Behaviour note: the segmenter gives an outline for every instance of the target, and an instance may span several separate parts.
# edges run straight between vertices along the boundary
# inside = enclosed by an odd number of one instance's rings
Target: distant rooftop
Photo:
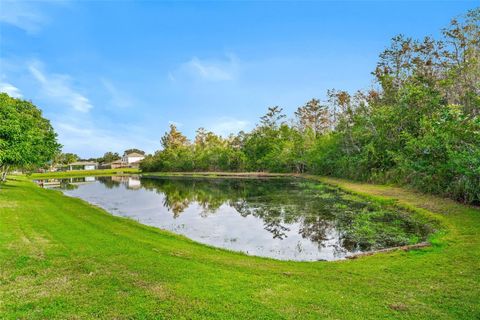
[[[84,161],[76,161],[78,162],[74,162],[67,165],[73,166],[84,165],[97,165],[97,163],[96,162]]]
[[[127,157],[143,157],[144,155],[139,153],[133,152],[128,154],[127,153]]]

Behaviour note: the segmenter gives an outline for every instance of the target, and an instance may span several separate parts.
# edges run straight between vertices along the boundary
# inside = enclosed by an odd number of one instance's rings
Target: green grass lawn
[[[117,174],[131,174],[140,173],[140,169],[130,168],[119,168],[117,169],[110,169],[88,170],[80,170],[62,171],[56,172],[34,173],[28,176],[33,179],[62,178],[74,177],[93,176],[97,176]]]
[[[371,197],[397,199],[399,204],[432,212],[440,219],[447,231],[432,240],[432,246],[420,250],[383,253],[357,259],[333,262],[285,262],[253,257],[205,246],[176,235],[111,215],[78,199],[66,197],[58,191],[41,189],[23,177],[11,177],[7,184],[0,186],[0,319],[82,319],[95,318],[120,319],[331,319],[480,319],[480,209],[466,206],[441,198],[419,194],[399,188],[350,182],[342,180],[320,178],[325,182]]]

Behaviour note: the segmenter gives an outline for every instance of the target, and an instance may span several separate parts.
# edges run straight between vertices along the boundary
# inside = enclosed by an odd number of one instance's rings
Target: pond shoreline
[[[41,179],[70,178],[92,176],[99,176],[122,175],[138,174],[142,172],[138,169],[126,168],[119,169],[113,169],[91,170],[83,170],[61,171],[53,172],[37,173],[33,173],[25,176],[28,178],[31,179]]]
[[[432,223],[404,209],[350,194],[323,183],[302,177],[276,176],[250,178],[245,175],[238,179],[228,176],[186,176],[164,175],[141,179],[137,175],[127,176],[76,178],[70,178],[53,181],[45,181],[44,185],[49,184],[64,191],[67,195],[78,197],[103,208],[115,215],[133,218],[144,224],[178,233],[198,242],[229,250],[282,260],[302,261],[339,260],[353,254],[417,243],[425,240],[436,230]]]
[[[431,246],[431,243],[427,242],[420,242],[420,243],[402,246],[399,246],[381,249],[364,252],[352,254],[345,257],[347,259],[357,259],[362,257],[369,256],[380,253],[386,253],[399,250],[402,251],[408,251],[412,250],[419,249]]]
[[[349,253],[342,259],[353,259],[364,256],[371,255],[378,253],[399,250],[405,251],[425,247],[425,243],[441,229],[437,219],[432,219],[431,215],[425,214],[416,210],[404,206],[400,206],[395,203],[391,202],[380,201],[371,197],[355,192],[350,191],[340,187],[334,183],[324,180],[328,178],[313,175],[303,174],[281,173],[255,172],[156,172],[154,173],[146,173],[142,174],[134,173],[134,176],[140,177],[145,179],[160,180],[164,180],[170,178],[189,179],[187,178],[200,179],[264,179],[287,178],[296,178],[319,183],[325,184],[342,192],[356,196],[393,210],[410,212],[409,214],[423,217],[427,219],[423,223],[427,225],[432,225],[428,228],[433,228],[428,238],[419,239],[421,242],[399,245],[355,253]],[[127,176],[130,174],[121,172],[121,174],[114,174],[111,176]],[[86,174],[83,176],[105,176],[101,174],[94,175]],[[238,252],[240,251],[227,248],[222,249]],[[57,177],[60,179],[69,177]],[[312,261],[325,259],[313,259]],[[287,260],[280,258],[276,258],[280,260]],[[159,226],[160,229],[166,229]]]
[[[480,311],[478,300],[480,289],[478,274],[480,239],[476,236],[480,228],[480,210],[434,196],[418,194],[402,188],[368,184],[330,178],[318,178],[349,191],[370,196],[428,212],[444,222],[448,231],[438,235],[431,241],[431,246],[417,250],[382,253],[356,259],[331,262],[290,262],[254,257],[201,245],[177,235],[114,216],[84,201],[66,196],[58,192],[39,188],[23,177],[10,178],[0,192],[0,228],[2,237],[0,267],[7,281],[0,284],[0,300],[5,302],[0,310],[0,317],[15,318],[65,318],[72,317],[93,318],[95,314],[104,317],[160,317],[164,315],[194,318],[200,313],[226,318],[324,318],[329,316],[346,319],[369,318],[402,318],[429,319],[433,316],[444,318],[474,318]],[[401,312],[389,306],[399,303],[405,306]],[[106,291],[112,299],[105,300]]]

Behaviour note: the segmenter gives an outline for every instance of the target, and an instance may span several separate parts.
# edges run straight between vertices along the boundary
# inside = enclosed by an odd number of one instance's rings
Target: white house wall
[[[144,159],[143,155],[142,157],[128,157],[127,159],[127,163],[133,163]]]

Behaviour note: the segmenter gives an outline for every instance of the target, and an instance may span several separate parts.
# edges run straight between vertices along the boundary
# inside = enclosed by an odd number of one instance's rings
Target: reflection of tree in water
[[[246,200],[243,199],[237,202],[230,201],[230,206],[231,206],[244,217],[251,215],[262,219],[264,223],[264,229],[272,233],[274,239],[283,239],[287,237],[286,232],[291,230],[283,224],[288,224],[294,222],[296,222],[291,219],[286,219],[284,208],[281,207],[263,203],[258,203],[260,200],[254,201],[250,203]]]
[[[334,229],[334,226],[330,220],[326,220],[324,216],[307,216],[303,218],[302,225],[299,230],[304,238],[308,238],[315,242],[321,243],[329,238],[326,235],[328,230]]]
[[[164,195],[164,206],[173,212],[175,217],[177,217],[194,202],[201,206],[202,210],[202,217],[214,213],[224,204],[228,202],[233,195],[230,189],[225,189],[224,180],[185,179],[183,178],[167,178],[165,179],[142,179],[142,185],[145,189],[154,191]]]
[[[64,179],[60,181],[60,187],[65,190],[74,190],[78,188],[78,185],[74,184],[72,184],[70,180],[68,180]]]
[[[65,190],[74,190],[78,189],[79,184],[85,183],[85,182],[89,183],[88,182],[86,177],[70,177],[72,178],[68,178],[60,179],[59,181],[60,187]]]
[[[217,179],[172,177],[157,179],[142,179],[142,186],[147,189],[155,191],[164,195],[164,205],[177,217],[187,208],[195,202],[202,207],[201,216],[207,216],[213,214],[224,204],[234,208],[243,217],[252,216],[262,219],[264,224],[264,229],[270,232],[274,238],[282,239],[286,238],[291,224],[299,223],[299,234],[321,246],[331,237],[336,237],[342,250],[368,249],[374,247],[403,244],[407,240],[407,235],[419,230],[417,224],[413,224],[393,211],[382,211],[377,207],[359,199],[348,196],[336,189],[325,186],[294,179]],[[376,228],[378,234],[362,233],[366,228]],[[395,219],[396,229],[383,231]],[[400,231],[402,238],[393,234]],[[366,216],[373,212],[370,219]]]
[[[112,176],[110,177],[97,177],[97,180],[107,187],[109,189],[118,188],[121,184],[122,183],[121,176]]]
[[[188,207],[190,203],[182,194],[182,190],[177,188],[173,185],[166,185],[164,190],[160,190],[155,187],[150,186],[147,180],[142,181],[143,187],[149,190],[156,190],[157,192],[161,192],[166,195],[165,200],[163,204],[168,208],[174,213],[174,217],[176,217]],[[110,176],[108,177],[97,177],[98,181],[104,185],[109,189],[117,188],[123,184],[127,188],[134,189],[129,187],[129,182],[132,177],[128,176]]]
[[[282,239],[286,237],[286,232],[291,230],[283,224],[287,224],[300,223],[299,233],[304,237],[320,245],[335,228],[336,223],[332,208],[336,202],[341,201],[340,196],[332,189],[328,188],[324,190],[312,189],[310,185],[302,183],[289,181],[289,183],[280,185],[280,188],[274,188],[271,192],[265,193],[259,197],[254,197],[248,201],[243,200],[231,205],[244,216],[252,215],[262,219],[265,224],[265,229],[271,232],[275,238]],[[327,192],[329,197],[317,197],[323,192]]]
[[[325,199],[314,199],[317,190],[310,191],[301,183],[297,180],[287,179],[205,179],[199,178],[191,179],[174,177],[162,179],[142,179],[142,186],[149,190],[153,190],[164,194],[164,205],[177,217],[194,202],[202,207],[202,216],[213,214],[224,204],[231,206],[241,215],[245,217],[250,215],[262,219],[264,223],[264,228],[272,234],[274,238],[284,239],[290,230],[288,225],[295,223],[301,223],[301,235],[319,243],[325,238],[326,230],[332,227],[332,216],[329,211],[330,207],[325,204]],[[317,204],[321,200],[322,205]]]

